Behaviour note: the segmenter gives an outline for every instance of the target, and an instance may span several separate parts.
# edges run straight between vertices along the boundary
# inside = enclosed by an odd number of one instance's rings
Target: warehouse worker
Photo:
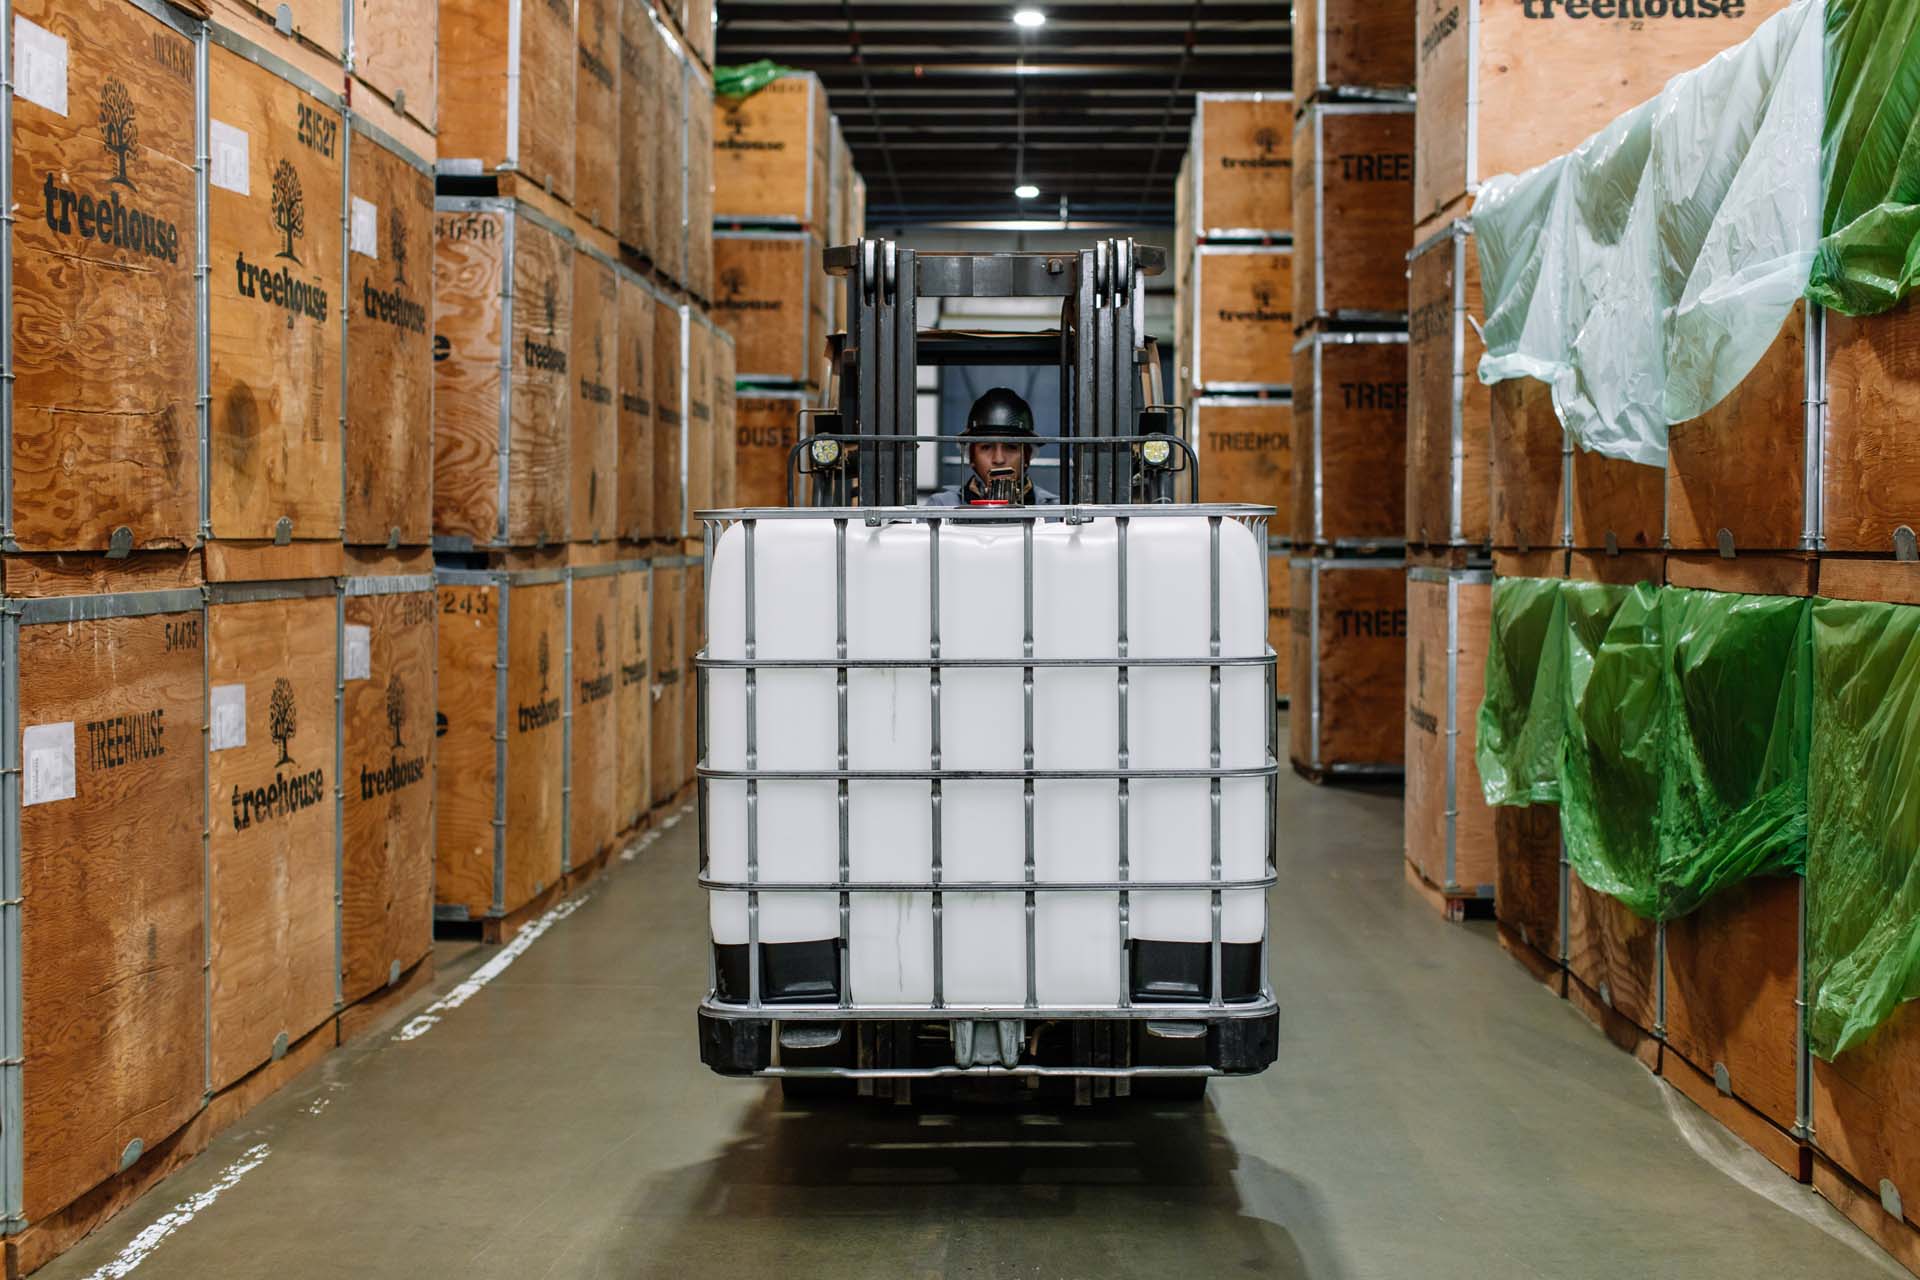
[[[963,482],[940,490],[926,498],[923,505],[949,507],[982,504],[1034,505],[1058,503],[1057,495],[1035,486],[1029,474],[1033,445],[992,441],[968,446],[967,456],[971,472]],[[971,407],[962,438],[986,436],[1036,439],[1032,410],[1021,396],[1007,388],[997,387],[980,396]]]

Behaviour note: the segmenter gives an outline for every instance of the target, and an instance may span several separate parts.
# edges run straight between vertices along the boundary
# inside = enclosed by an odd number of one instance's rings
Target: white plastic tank
[[[1119,651],[1121,530],[1113,518],[1072,525],[1053,520],[1032,525],[1034,658],[1113,659]],[[1213,624],[1209,601],[1211,524],[1204,516],[1151,516],[1126,522],[1128,656],[1206,658]],[[938,527],[939,656],[944,660],[1024,655],[1026,526],[948,521]],[[870,528],[858,517],[846,522],[846,640],[849,659],[926,659],[931,651],[931,525],[907,520]],[[836,531],[830,516],[755,522],[755,654],[833,662],[836,644]],[[1034,996],[1039,1007],[1114,1006],[1126,977],[1115,891],[1035,893]],[[1027,1001],[1027,922],[1024,893],[943,893],[941,993],[947,1006],[1021,1006]],[[934,998],[934,920],[929,892],[852,893],[847,954],[853,1005],[929,1005]],[[1033,768],[1113,770],[1121,766],[1119,672],[1111,662],[1080,668],[1035,667],[1032,706]],[[1019,780],[951,779],[939,786],[938,827],[941,882],[1024,881],[1027,844],[1026,786]],[[939,769],[1020,771],[1026,758],[1027,710],[1022,667],[942,669],[938,696]],[[1110,882],[1120,878],[1120,785],[1112,779],[1035,781],[1032,814],[1035,882]],[[927,770],[935,767],[933,683],[925,667],[849,669],[846,756],[850,769]],[[925,780],[861,780],[848,784],[848,866],[852,882],[931,882],[935,860],[933,786]],[[1212,754],[1210,673],[1206,667],[1129,669],[1126,747],[1131,768],[1207,769]],[[1207,881],[1212,858],[1210,784],[1200,779],[1133,781],[1127,821],[1128,882]],[[835,781],[762,781],[757,788],[758,876],[762,883],[830,882],[839,876],[840,818]],[[760,769],[835,769],[839,750],[837,679],[831,669],[763,669],[756,678],[755,741]],[[1243,524],[1220,520],[1220,655],[1254,657],[1265,651],[1264,549]],[[745,527],[736,523],[717,541],[707,581],[709,657],[746,656]],[[1222,668],[1220,764],[1259,767],[1268,742],[1263,669]],[[1266,795],[1259,777],[1221,783],[1222,878],[1256,879],[1265,867]],[[1132,939],[1205,943],[1212,937],[1211,894],[1203,889],[1130,893]],[[840,936],[837,893],[761,893],[758,936],[763,943],[821,941]],[[709,785],[709,870],[719,879],[747,879],[747,786],[717,779]],[[745,674],[709,672],[708,765],[725,770],[747,767]],[[1260,890],[1224,894],[1223,942],[1259,942],[1265,925]],[[715,891],[710,910],[716,943],[748,942],[746,895]]]

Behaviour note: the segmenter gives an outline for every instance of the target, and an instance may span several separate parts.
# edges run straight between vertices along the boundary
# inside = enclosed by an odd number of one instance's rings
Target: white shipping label
[[[376,204],[356,196],[351,198],[350,236],[349,241],[351,252],[377,260],[379,243],[379,210]]]
[[[75,798],[76,782],[73,722],[29,726],[23,731],[22,752],[22,805],[27,806]]]
[[[14,44],[15,54],[13,72],[15,94],[64,117],[68,112],[68,44],[65,39],[21,17],[15,17]]]
[[[344,679],[349,681],[370,679],[371,674],[371,648],[370,627],[365,625],[347,624],[345,628]]]
[[[250,138],[245,130],[215,119],[209,121],[210,167],[209,180],[211,184],[244,196],[250,195],[249,165],[250,161]]]
[[[246,689],[245,684],[212,685],[209,695],[210,720],[209,733],[209,751],[216,751],[246,746]]]

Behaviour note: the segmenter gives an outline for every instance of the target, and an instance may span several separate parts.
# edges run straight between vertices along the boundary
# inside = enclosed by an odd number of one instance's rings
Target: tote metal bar
[[[835,519],[836,656],[841,662],[836,677],[837,727],[837,766],[844,771],[849,767],[849,709],[848,668],[844,665],[848,652],[848,631],[846,519]],[[851,1003],[850,916],[850,895],[844,890],[840,893],[838,908],[839,938],[839,995],[842,1008]],[[837,782],[837,812],[839,876],[842,884],[850,880],[850,782],[844,777]]]
[[[1211,894],[1210,1005],[1223,1004],[1222,969],[1222,893],[1219,887],[1222,877],[1222,784],[1217,774],[1210,783],[1210,879],[1215,884]],[[1221,596],[1220,517],[1209,517],[1209,581],[1210,653],[1218,658],[1221,648]],[[1211,668],[1209,682],[1210,714],[1210,769],[1219,770],[1222,762],[1221,668],[1216,665]]]
[[[941,890],[943,866],[942,826],[941,739],[940,592],[939,584],[940,520],[928,521],[929,587],[929,636],[930,760],[931,764],[930,809],[933,1008],[944,1008],[944,896]]]
[[[1130,766],[1129,731],[1129,669],[1125,664],[1129,647],[1128,622],[1128,520],[1122,517],[1116,520],[1117,554],[1116,656],[1121,662],[1116,674],[1117,704],[1117,768],[1123,772]],[[1129,821],[1130,784],[1124,777],[1117,782],[1117,878],[1122,886],[1117,897],[1119,953],[1119,1006],[1125,1008],[1131,1004],[1130,939],[1130,891],[1125,887],[1130,877]]]
[[[949,1022],[965,1019],[1028,1019],[1034,1012],[1019,1004],[951,1004],[934,1011],[925,1005],[899,1004],[872,1004],[845,1011],[833,1003],[784,1005],[757,1011],[742,1003],[727,1003],[708,996],[699,1006],[703,1012],[726,1019],[748,1019],[776,1013],[780,1022],[830,1022],[895,1020],[902,1019]],[[1258,1019],[1272,1015],[1277,1003],[1271,985],[1263,985],[1255,997],[1218,1007],[1201,1002],[1136,1005],[1123,1009],[1112,1006],[1047,1006],[1043,1012],[1048,1021],[1085,1020],[1149,1021],[1202,1020],[1212,1023]]]
[[[749,1002],[757,1010],[762,1002],[759,896],[753,886],[758,879],[759,830],[758,817],[758,779],[750,776],[746,781],[749,962]],[[744,652],[749,659],[756,655],[755,522],[749,519],[743,522],[745,619],[744,624]],[[757,768],[757,672],[750,667],[745,674],[745,757],[750,773]]]
[[[964,769],[913,770],[821,769],[733,769],[701,767],[700,776],[723,780],[820,781],[852,780],[873,781],[936,781],[1023,782],[1028,780],[1063,781],[1081,780],[1114,781],[1124,778],[1132,780],[1203,780],[1246,779],[1272,776],[1278,772],[1277,761],[1271,758],[1263,766],[1177,769],[1066,769],[998,770]],[[747,672],[751,681],[753,669]]]
[[[1026,944],[1026,1003],[1028,1008],[1037,1007],[1037,900],[1032,888],[1036,881],[1035,789],[1033,774],[1035,760],[1034,743],[1034,669],[1030,664],[1023,671],[1023,715],[1024,725],[1023,770],[1026,775],[1023,784],[1024,855],[1023,878],[1028,887],[1024,901]],[[1024,522],[1023,527],[1023,658],[1032,659],[1034,644],[1034,569],[1033,522]]]
[[[1142,657],[1126,660],[1099,657],[1075,658],[1016,657],[1010,658],[951,658],[940,661],[942,668],[974,668],[1003,669],[1032,667],[1172,667],[1179,668],[1273,666],[1274,654],[1259,656],[1235,657]],[[741,669],[750,665],[758,669],[830,670],[845,667],[851,669],[924,669],[934,664],[931,659],[765,659],[750,661],[743,659],[718,659],[702,657],[696,659],[696,665],[706,669]]]
[[[1134,888],[1174,891],[1207,892],[1217,887],[1223,890],[1258,889],[1277,884],[1277,871],[1269,870],[1254,879],[1129,880],[1091,880],[1030,882],[1026,880],[940,881],[943,891],[972,893],[1113,892]],[[932,887],[926,882],[907,880],[770,881],[755,879],[750,886],[761,893],[925,893]],[[750,883],[716,878],[704,873],[698,879],[699,887],[720,891],[745,891]]]

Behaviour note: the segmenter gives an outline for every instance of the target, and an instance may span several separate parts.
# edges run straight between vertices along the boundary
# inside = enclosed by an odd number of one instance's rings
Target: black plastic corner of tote
[[[698,1013],[701,1061],[715,1072],[724,1075],[751,1075],[767,1069],[771,1063],[772,1022],[765,1019],[739,1019],[720,1017],[703,1010]]]
[[[1209,1043],[1211,1066],[1226,1074],[1251,1074],[1263,1071],[1277,1060],[1279,1015],[1277,1010],[1262,1017],[1218,1020],[1210,1025]]]

